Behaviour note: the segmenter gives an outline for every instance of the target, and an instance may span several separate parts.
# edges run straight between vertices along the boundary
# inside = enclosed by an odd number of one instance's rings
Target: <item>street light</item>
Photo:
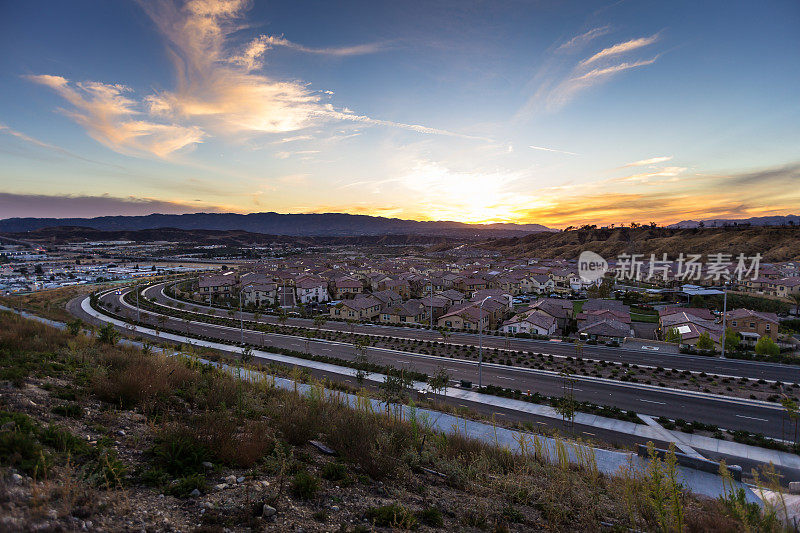
[[[479,363],[478,367],[479,371],[479,390],[482,386],[482,363],[483,359],[482,352],[482,337],[483,321],[482,308],[484,304],[492,296],[486,296],[481,302],[479,306],[479,346]]]
[[[726,325],[727,303],[727,289],[728,281],[726,280],[723,284],[724,299],[723,306],[723,313],[722,328],[723,330],[722,335],[721,358],[725,358],[725,352],[726,330]]]
[[[241,346],[244,346],[243,323],[243,314],[242,295],[245,287],[252,285],[255,282],[251,282],[242,286],[239,291],[240,317]]]

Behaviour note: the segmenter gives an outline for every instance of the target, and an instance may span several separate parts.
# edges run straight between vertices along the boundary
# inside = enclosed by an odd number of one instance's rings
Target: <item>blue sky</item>
[[[670,222],[687,219],[788,214],[800,206],[800,60],[800,5],[796,2],[343,2],[147,1],[2,2],[0,8],[0,216],[82,216],[205,211],[352,212],[420,219],[447,219],[474,222],[537,222],[559,227],[579,223]]]

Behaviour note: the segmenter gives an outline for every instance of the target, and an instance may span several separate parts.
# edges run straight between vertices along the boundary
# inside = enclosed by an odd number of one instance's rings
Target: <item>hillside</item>
[[[238,230],[264,234],[298,236],[342,236],[408,234],[441,235],[462,238],[479,235],[483,237],[520,235],[540,231],[551,231],[547,227],[536,224],[515,225],[511,224],[480,225],[448,221],[419,221],[361,215],[334,213],[308,214],[282,214],[269,212],[244,214],[228,213],[200,213],[176,215],[154,214],[143,216],[107,216],[92,218],[15,218],[0,220],[0,232],[28,232],[43,228],[59,226],[77,226],[109,231],[173,228],[191,230]]]
[[[319,383],[306,393],[235,380],[234,376],[188,358],[168,357],[117,344],[114,335],[102,333],[105,343],[76,331],[70,333],[0,312],[0,469],[0,531],[329,531],[356,532],[397,530],[442,531],[598,531],[603,530],[778,531],[774,520],[734,499],[712,500],[681,492],[674,469],[660,460],[649,471],[633,474],[621,468],[618,476],[601,475],[589,456],[580,466],[541,455],[539,446],[514,451],[469,439],[460,433],[448,435],[431,432],[422,419],[402,420],[363,401],[356,408],[323,393]]]
[[[736,255],[740,253],[750,256],[760,253],[765,261],[784,261],[800,259],[800,227],[738,227],[716,228],[668,228],[647,226],[634,229],[629,228],[599,229],[582,229],[553,233],[539,233],[517,238],[494,239],[477,245],[481,248],[500,252],[508,256],[525,255],[543,258],[577,259],[582,250],[591,250],[606,258],[612,258],[622,253],[656,254],[659,258],[664,252],[672,259],[677,258],[680,253],[728,253]]]

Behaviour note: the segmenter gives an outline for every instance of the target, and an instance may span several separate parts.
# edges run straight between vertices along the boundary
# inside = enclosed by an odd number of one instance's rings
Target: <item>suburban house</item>
[[[355,295],[363,293],[363,286],[361,282],[351,277],[342,277],[334,280],[334,292],[336,296],[336,299],[343,299],[354,298]]]
[[[592,309],[579,313],[577,317],[578,332],[580,336],[584,336],[594,340],[611,340],[620,341],[625,338],[633,335],[631,323],[630,313],[623,310],[615,309]]]
[[[481,310],[473,304],[470,304],[465,306],[461,306],[457,309],[444,314],[437,321],[437,326],[457,330],[466,330],[475,331],[484,330],[488,328],[490,317],[490,313],[485,310]]]
[[[521,282],[521,287],[523,292],[528,294],[532,293],[547,294],[553,292],[555,288],[555,284],[552,278],[546,274],[534,274],[524,278]]]
[[[541,335],[554,335],[557,328],[556,320],[552,316],[534,309],[517,315],[503,324],[500,329],[500,332],[514,334],[523,333]]]
[[[465,278],[456,282],[455,288],[462,292],[468,296],[472,296],[476,291],[482,290],[487,288],[487,281],[483,279],[475,278]]]
[[[314,302],[325,302],[330,300],[329,296],[327,282],[319,278],[306,276],[295,280],[295,285],[297,300],[302,304],[306,304]]]
[[[266,282],[254,281],[242,286],[241,293],[243,304],[258,307],[273,305],[276,301],[277,297],[277,284],[273,282]]]
[[[708,309],[698,308],[681,308],[673,307],[659,310],[659,332],[662,339],[666,337],[668,330],[673,329],[681,335],[681,345],[695,345],[702,333],[706,332],[718,347],[722,336],[722,326],[716,322],[716,318]]]
[[[429,322],[431,312],[432,310],[434,321],[442,315],[451,307],[450,301],[446,298],[442,296],[434,296],[432,297],[426,297],[419,300],[423,306],[428,320]]]
[[[510,310],[513,306],[513,295],[508,291],[501,289],[483,289],[475,292],[471,298],[470,301],[478,303],[486,297],[499,302],[503,305],[506,310]]]
[[[232,295],[233,290],[237,283],[236,274],[233,272],[226,272],[222,274],[215,274],[200,276],[198,282],[198,287],[200,295],[207,301],[220,297],[228,297]]]
[[[407,323],[420,324],[425,323],[426,317],[425,309],[421,304],[420,300],[409,300],[383,309],[380,314],[380,322],[385,323]]]
[[[382,305],[380,301],[371,297],[364,297],[362,298],[344,300],[330,308],[330,317],[347,320],[371,320],[379,315]]]
[[[384,290],[380,291],[374,292],[368,295],[366,294],[359,295],[357,298],[362,298],[371,297],[377,299],[382,303],[382,307],[386,307],[395,305],[401,303],[403,299],[399,294],[391,290]]]
[[[449,301],[451,306],[460,304],[465,301],[465,295],[462,293],[454,289],[448,289],[437,294],[436,296],[444,297]]]
[[[736,309],[727,313],[726,325],[741,335],[746,340],[756,341],[762,336],[766,335],[776,341],[778,335],[779,320],[775,313],[763,312],[758,312],[746,309]]]
[[[558,329],[562,332],[564,332],[573,316],[573,305],[571,301],[554,298],[540,298],[531,304],[530,309],[536,309],[553,317],[556,321]]]

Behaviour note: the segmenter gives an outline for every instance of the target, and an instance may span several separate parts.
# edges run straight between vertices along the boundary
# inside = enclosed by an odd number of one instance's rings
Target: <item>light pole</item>
[[[134,289],[136,293],[136,297],[137,315],[137,323],[141,322],[140,321],[140,314],[139,299],[139,295],[138,284],[134,284]]]
[[[240,288],[239,293],[239,298],[240,310],[239,308],[240,316],[240,323],[241,341],[241,345],[244,346],[243,325],[243,312],[242,295],[245,287],[252,285],[253,282],[246,284]]]
[[[479,362],[478,366],[479,372],[479,390],[482,386],[482,363],[483,359],[482,352],[482,339],[483,319],[482,308],[484,304],[487,300],[491,298],[490,296],[486,296],[481,302],[479,306]]]
[[[722,328],[723,330],[722,335],[721,358],[725,358],[725,352],[726,328],[727,301],[727,287],[728,281],[726,280],[723,285],[724,298],[723,299],[723,313]]]
[[[432,280],[429,280],[429,287],[430,309],[430,329],[432,332],[434,328],[433,325],[433,319],[434,321],[433,312],[433,303],[432,299],[433,295],[432,290]]]

